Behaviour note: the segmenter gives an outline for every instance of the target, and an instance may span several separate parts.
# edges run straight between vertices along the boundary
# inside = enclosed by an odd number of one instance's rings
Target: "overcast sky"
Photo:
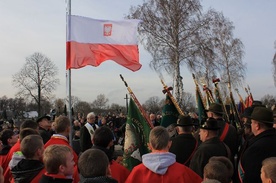
[[[60,84],[54,93],[57,98],[66,98],[65,42],[66,40],[66,1],[62,0],[9,0],[7,1],[0,1],[0,55],[1,62],[0,73],[0,86],[1,84],[0,96],[14,97],[17,90],[12,85],[12,75],[19,71],[25,62],[25,58],[36,52],[40,52],[46,55],[55,63],[59,70],[59,74]],[[235,27],[234,36],[242,40],[245,47],[245,54],[244,61],[247,65],[247,71],[246,84],[250,85],[254,98],[259,99],[266,94],[276,95],[276,89],[273,83],[271,62],[275,52],[274,45],[276,38],[276,13],[275,9],[276,5],[276,0],[267,0],[263,1],[259,0],[204,0],[202,3],[204,11],[213,8],[221,12],[233,22]],[[138,72],[133,72],[119,65],[112,61],[105,62],[98,67],[94,67],[88,66],[78,70],[72,70],[72,95],[76,96],[88,102],[95,100],[97,95],[104,94],[109,100],[109,104],[114,103],[125,105],[124,97],[128,92],[118,74],[122,74],[140,102],[144,103],[149,97],[153,96],[164,97],[161,83],[157,74],[149,68],[149,63],[152,59],[140,44],[140,62],[143,66]],[[141,4],[143,0],[80,0],[72,0],[72,14],[84,16],[99,19],[120,20],[128,13],[131,6]],[[182,73],[185,91],[193,93],[195,87],[192,78],[191,73],[182,68]],[[165,76],[165,81],[168,85],[172,85],[172,80],[169,76]],[[242,97],[246,95],[243,88],[239,88]]]

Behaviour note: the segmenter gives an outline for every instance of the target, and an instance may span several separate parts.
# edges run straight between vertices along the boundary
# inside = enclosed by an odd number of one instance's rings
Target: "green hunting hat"
[[[223,114],[224,113],[222,107],[222,105],[217,103],[211,103],[209,109],[205,111],[209,112],[208,111],[219,114]]]
[[[179,115],[176,126],[192,126],[193,124],[193,122],[190,116]]]
[[[212,118],[207,118],[200,127],[202,129],[208,130],[212,130],[215,131],[220,129],[220,127],[218,125],[218,121],[216,119]]]
[[[250,117],[248,118],[255,120],[259,122],[266,123],[274,123],[273,113],[272,110],[269,109],[264,107],[255,107]]]

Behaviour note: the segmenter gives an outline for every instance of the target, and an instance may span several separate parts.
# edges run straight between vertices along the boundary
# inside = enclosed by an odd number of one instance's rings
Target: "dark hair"
[[[27,159],[33,158],[35,155],[36,151],[44,146],[43,141],[41,136],[37,135],[28,135],[21,141],[20,145],[20,149],[22,153],[26,158]]]
[[[14,132],[13,131],[9,129],[7,129],[3,130],[0,134],[0,140],[2,141],[3,145],[8,145],[8,139],[10,139],[14,134]]]
[[[93,135],[93,144],[97,146],[104,147],[104,148],[108,147],[109,143],[113,140],[114,137],[112,132],[110,128],[108,127],[103,126],[95,130],[94,134]]]
[[[85,178],[90,178],[102,176],[106,176],[107,174],[107,170],[109,165],[109,161],[107,156],[106,155],[103,151],[96,149],[89,149],[82,153],[78,161],[78,167],[81,175]]]
[[[27,128],[37,129],[38,127],[38,125],[35,121],[31,120],[25,120],[20,126],[20,130]]]
[[[210,158],[209,161],[209,162],[218,161],[224,164],[228,170],[228,173],[229,177],[228,175],[229,182],[230,182],[234,172],[234,168],[232,163],[227,157],[221,156],[214,156]]]
[[[205,165],[204,170],[204,178],[210,179],[214,179],[217,180],[222,183],[228,183],[230,182],[228,176],[228,170],[226,166],[226,165],[219,161],[211,161]]]
[[[34,129],[30,128],[25,128],[21,130],[19,136],[20,141],[22,141],[26,136],[31,135],[39,135],[38,131]]]

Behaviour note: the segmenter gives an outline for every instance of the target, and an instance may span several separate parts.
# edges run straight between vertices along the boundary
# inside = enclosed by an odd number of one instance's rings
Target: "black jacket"
[[[52,136],[51,132],[44,129],[40,127],[39,128],[39,132],[41,137],[42,137],[44,145],[45,144],[46,144],[51,137]]]
[[[191,160],[190,164],[190,168],[200,176],[203,177],[203,170],[205,166],[208,162],[211,157],[216,156],[223,156],[228,157],[227,148],[226,150],[226,146],[223,142],[222,143],[218,137],[214,137],[214,138],[209,139],[204,142],[201,143],[201,144],[196,151]]]
[[[276,134],[275,129],[271,129],[265,131],[249,140],[247,144],[247,146],[241,156],[241,164],[244,170],[244,183],[261,183],[260,174],[262,163],[263,160],[269,157],[276,157]]]
[[[112,178],[105,176],[99,176],[101,177],[87,178],[81,177],[80,183],[118,183],[118,181]]]
[[[39,182],[40,183],[72,183],[73,181],[73,179],[67,179],[57,178],[45,175],[44,174]]]
[[[232,159],[238,151],[238,145],[239,147],[238,140],[238,134],[236,129],[233,125],[229,124],[229,128],[225,138],[223,141],[226,145],[230,148],[232,156],[233,156]],[[218,124],[220,128],[218,133],[219,138],[222,134],[226,123],[223,119],[219,118],[220,119],[216,119],[218,120]]]
[[[181,134],[173,138],[172,139],[172,144],[169,151],[174,154],[176,155],[176,161],[182,164],[187,163],[184,165],[189,166],[190,162],[191,159],[189,159],[191,156],[194,151],[195,153],[195,151],[197,147],[197,142],[195,138],[194,138],[192,134]]]
[[[15,167],[11,169],[11,172],[13,177],[15,181],[15,182],[20,183],[30,183],[33,178],[44,168],[44,166],[42,162],[37,160],[32,160],[22,159]]]

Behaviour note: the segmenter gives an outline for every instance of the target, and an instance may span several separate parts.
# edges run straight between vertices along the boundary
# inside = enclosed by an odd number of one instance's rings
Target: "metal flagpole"
[[[72,147],[72,132],[71,134],[72,128],[72,113],[71,108],[72,110],[71,101],[71,69],[68,69],[67,72],[66,77],[67,75],[67,85],[68,83],[67,89],[68,95],[69,117],[70,125],[69,142]],[[67,0],[67,4],[66,19],[66,38],[69,38],[69,41],[71,37],[71,33],[69,29],[71,28],[71,18],[70,20],[71,12],[71,0]],[[66,57],[70,56],[71,49],[69,45],[69,48],[67,50]],[[66,59],[67,61],[67,58]]]

